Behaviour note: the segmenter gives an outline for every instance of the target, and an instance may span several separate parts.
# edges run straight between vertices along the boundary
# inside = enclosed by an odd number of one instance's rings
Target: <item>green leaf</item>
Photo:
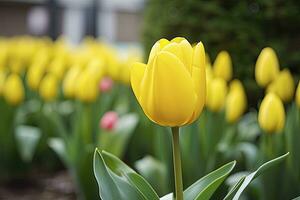
[[[16,130],[15,135],[18,147],[21,157],[24,161],[29,162],[31,161],[35,152],[35,150],[39,141],[41,137],[41,132],[39,128],[34,127],[30,126],[21,125],[16,128]]]
[[[171,194],[168,194],[160,198],[160,200],[173,200],[173,193],[169,193]]]
[[[139,120],[138,116],[135,114],[126,114],[120,118],[114,131],[112,132],[102,132],[100,136],[100,148],[113,154],[119,157],[122,157],[127,146],[129,140]]]
[[[288,153],[287,153],[283,155],[265,163],[262,165],[255,171],[246,176],[241,177],[239,181],[236,183],[225,197],[224,200],[230,200],[228,199],[238,200],[240,197],[242,193],[251,182],[257,177],[265,171],[271,167],[272,167],[277,164],[278,164],[284,160],[290,154]]]
[[[94,157],[94,171],[99,187],[99,191],[100,195],[103,200],[112,199],[116,199],[125,200],[129,199],[134,200],[138,200],[142,199],[147,200],[159,200],[158,196],[150,185],[146,180],[139,175],[119,159],[115,156],[107,152],[103,151],[101,152],[96,149]]]
[[[237,162],[233,161],[229,163],[210,173],[199,180],[192,185],[184,191],[184,199],[191,200],[205,200],[209,199],[220,185],[233,169],[236,163]]]
[[[121,200],[121,194],[113,178],[110,174],[106,166],[103,158],[100,152],[96,149],[94,155],[94,167],[93,165],[94,170],[94,174],[96,179],[98,183],[99,189],[99,194],[102,200],[112,200],[119,199]]]
[[[48,144],[51,149],[58,155],[62,162],[63,161],[66,165],[67,167],[69,163],[68,162],[68,156],[66,151],[66,147],[63,139],[59,138],[51,138],[48,140]]]

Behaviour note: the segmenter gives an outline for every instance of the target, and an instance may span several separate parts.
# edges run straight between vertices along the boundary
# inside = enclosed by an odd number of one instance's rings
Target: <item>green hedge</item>
[[[244,81],[250,91],[257,91],[254,81],[254,67],[257,56],[263,47],[270,46],[276,50],[280,60],[281,68],[286,67],[290,68],[294,74],[299,74],[300,70],[300,1],[296,0],[276,0],[242,1],[226,0],[228,1],[216,0],[205,1],[197,0],[149,0],[146,5],[144,26],[143,33],[143,41],[146,52],[148,52],[155,41],[163,37],[170,39],[176,36],[184,36],[191,42],[203,41],[207,51],[210,55],[212,60],[216,57],[217,52],[224,49],[229,51],[233,60],[235,77],[239,78]]]

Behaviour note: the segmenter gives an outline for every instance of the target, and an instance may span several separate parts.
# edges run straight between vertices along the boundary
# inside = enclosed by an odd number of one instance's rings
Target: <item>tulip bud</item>
[[[189,42],[183,38],[175,38],[170,41],[162,39],[155,43],[151,50],[147,64],[140,63],[136,63],[132,66],[131,73],[131,85],[134,93],[145,114],[153,121],[160,125],[174,127],[189,124],[196,120],[201,112],[205,103],[206,91],[205,64],[205,52],[203,44],[200,42],[193,49]]]
[[[4,85],[3,95],[5,99],[9,104],[13,105],[17,105],[21,103],[23,101],[24,97],[24,89],[21,78],[16,74],[12,74],[7,77],[5,82]]]
[[[103,77],[105,78],[101,79],[99,86],[100,91],[103,92],[107,92],[111,90],[113,86],[113,81],[112,79],[108,77]]]
[[[225,80],[221,78],[214,78],[209,81],[207,85],[207,92],[206,105],[208,108],[209,109],[214,112],[218,112],[222,110],[224,106],[227,92],[227,85]]]
[[[42,66],[36,65],[34,65],[30,67],[27,73],[27,78],[26,76],[28,86],[33,90],[37,90],[39,86],[41,79],[42,79],[45,72],[45,68]]]
[[[298,107],[300,108],[300,82],[299,80],[296,92],[296,99],[295,100]]]
[[[225,81],[229,81],[232,77],[232,63],[231,58],[228,52],[226,51],[221,51],[217,56],[215,61],[213,65],[213,68],[214,76],[219,78],[223,78]]]
[[[75,92],[78,79],[81,72],[81,70],[79,66],[73,66],[75,67],[71,67],[68,72],[67,72],[65,77],[63,81],[63,91],[65,96],[69,98],[71,98],[75,96]]]
[[[95,101],[97,97],[99,92],[98,85],[98,81],[97,81],[95,76],[94,76],[87,71],[85,71],[81,73],[78,79],[76,86],[76,97],[80,100],[84,102],[88,102],[89,103]]]
[[[225,112],[226,120],[230,123],[236,122],[241,116],[244,112],[246,108],[247,104],[247,100],[244,88],[242,84],[239,80],[234,80],[230,83],[230,87],[229,92],[226,98],[226,103]]]
[[[284,102],[288,102],[293,99],[295,88],[294,81],[292,75],[288,69],[285,69],[281,71],[273,82],[268,86],[267,91],[267,92],[271,92],[274,93],[279,96],[280,99]]]
[[[118,121],[118,115],[117,113],[113,111],[108,111],[110,112],[106,112],[101,119],[100,124],[100,128],[104,129],[105,130],[110,131],[114,129],[115,128]]]
[[[272,93],[268,93],[263,100],[260,106],[258,117],[258,121],[260,126],[265,132],[270,133],[280,132],[284,128],[285,122],[285,112],[283,104],[279,97],[276,94]]]
[[[58,84],[58,80],[56,76],[53,74],[50,73],[46,75],[41,82],[39,89],[39,93],[42,98],[46,101],[51,101],[55,99],[57,95]]]
[[[268,47],[267,47],[263,49],[257,59],[256,65],[255,68],[255,77],[257,82],[259,86],[264,87],[265,87],[274,80],[277,75],[279,71],[279,62],[275,52],[272,48]]]

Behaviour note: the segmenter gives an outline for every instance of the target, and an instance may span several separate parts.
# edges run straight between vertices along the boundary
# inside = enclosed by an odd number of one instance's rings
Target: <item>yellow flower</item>
[[[33,64],[28,70],[26,78],[27,83],[29,87],[33,90],[37,90],[39,86],[41,79],[42,79],[45,72],[45,67],[38,64]]]
[[[279,96],[279,98],[284,102],[286,102],[291,101],[294,95],[295,87],[294,81],[292,75],[288,69],[285,69],[281,71],[272,83],[268,86],[267,91],[268,92],[272,92]]]
[[[132,65],[136,62],[142,62],[142,57],[141,53],[137,50],[131,49],[125,59],[121,61],[119,75],[119,81],[120,81],[125,84],[130,84],[130,74]]]
[[[42,80],[40,84],[39,91],[40,96],[46,101],[51,101],[55,99],[57,95],[58,85],[58,80],[56,76],[54,74],[48,73]]]
[[[95,101],[99,93],[98,81],[97,81],[95,76],[88,71],[83,71],[79,76],[76,86],[75,94],[76,96],[80,101],[87,102],[87,103]]]
[[[265,132],[270,133],[279,132],[284,128],[285,122],[285,112],[283,104],[279,97],[276,94],[272,93],[268,93],[263,100],[260,106],[258,117],[258,121],[260,126]]]
[[[230,123],[236,122],[241,116],[245,111],[247,106],[247,100],[244,88],[242,84],[239,80],[234,80],[230,83],[230,87],[229,92],[226,98],[226,102],[225,111],[226,120]]]
[[[183,38],[177,37],[170,41],[163,39],[160,40],[155,43],[151,50],[147,64],[137,63],[132,66],[131,73],[131,84],[135,95],[145,114],[153,121],[160,125],[173,127],[176,126],[180,126],[191,123],[197,119],[203,108],[205,101],[206,93],[205,66],[205,52],[203,44],[200,42],[193,49],[189,42]]]
[[[300,108],[300,82],[299,80],[296,92],[296,99],[295,100],[298,107]]]
[[[50,62],[50,63],[48,67],[48,72],[55,75],[58,79],[61,79],[63,77],[65,70],[65,63],[63,59],[61,58],[56,58],[54,59]]]
[[[24,97],[24,89],[21,78],[16,74],[12,74],[8,76],[4,84],[3,95],[5,99],[9,104],[13,105],[17,105],[21,103],[23,101]]]
[[[272,48],[268,47],[267,47],[263,49],[257,59],[255,69],[255,75],[256,81],[260,87],[265,87],[274,80],[277,75],[279,71],[279,62],[275,52]]]
[[[207,88],[206,107],[207,105],[208,109],[214,112],[217,112],[221,111],[224,107],[225,102],[227,93],[227,85],[225,80],[221,78],[214,78],[209,81],[208,80]]]
[[[214,75],[215,77],[222,78],[226,81],[227,81],[231,80],[232,76],[232,63],[231,58],[228,52],[226,51],[221,51],[217,56],[215,61],[213,65],[213,69]]]
[[[73,66],[75,67],[71,67],[67,73],[63,81],[63,91],[65,96],[69,98],[73,98],[75,95],[76,87],[76,83],[78,80],[79,76],[81,72],[81,68],[78,66]]]

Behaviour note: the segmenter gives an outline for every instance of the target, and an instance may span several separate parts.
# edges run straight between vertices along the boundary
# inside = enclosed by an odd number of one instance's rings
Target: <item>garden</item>
[[[150,0],[145,3],[141,41],[139,47],[121,48],[115,43],[110,43],[95,37],[85,36],[77,45],[71,45],[63,34],[55,39],[45,36],[23,35],[0,37],[0,199],[25,199],[134,200],[206,200],[210,199],[237,200],[291,200],[300,198],[300,84],[300,61],[299,40],[300,4],[296,1],[279,2],[275,1],[250,2],[246,1],[210,1]]]

